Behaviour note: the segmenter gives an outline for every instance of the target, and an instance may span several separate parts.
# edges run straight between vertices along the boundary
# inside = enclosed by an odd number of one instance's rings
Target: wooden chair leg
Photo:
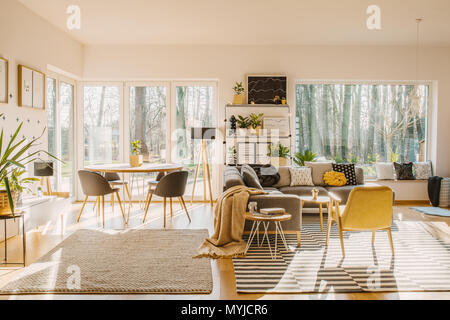
[[[111,202],[112,212],[114,215],[114,193],[112,193],[111,196]]]
[[[297,239],[297,244],[299,248],[301,245],[301,231],[297,231],[296,233]]]
[[[319,204],[319,208],[320,220],[321,232],[323,232],[323,207],[322,203]]]
[[[375,241],[375,235],[376,231],[373,231],[372,234],[372,245],[374,245]]]
[[[100,217],[101,215],[101,196],[98,197],[97,212],[97,216]]]
[[[394,248],[393,241],[392,237],[391,228],[388,228],[387,230],[390,243],[392,253],[394,256]]]
[[[183,206],[189,221],[191,224],[191,219],[189,215],[188,210],[187,208],[183,197],[181,197],[179,198],[182,204],[182,206]]]
[[[98,201],[99,197],[97,197],[94,203],[93,208],[93,212],[95,212],[97,204],[98,204]]]
[[[129,199],[131,205],[131,201],[132,197],[131,199],[131,193],[130,192],[127,184],[124,185]]]
[[[115,193],[117,197],[117,199],[119,203],[122,215],[125,223],[127,223],[125,216],[124,210],[122,204],[119,194],[118,190],[116,193],[115,191]]]
[[[151,192],[150,191],[150,187],[149,190],[147,197],[148,199],[146,203],[145,214],[144,213],[143,223],[145,223],[146,218],[150,205],[152,198],[153,193]]]
[[[102,205],[101,203],[102,209],[102,217],[103,229],[105,226],[105,198],[106,197],[102,196],[101,197]]]
[[[88,200],[88,196],[86,196],[81,209],[78,217],[77,222],[79,222],[84,209],[87,201]]]
[[[330,236],[331,232],[331,228],[333,223],[333,221],[330,216],[329,216],[327,224],[327,228],[326,241],[326,246],[328,246]]]
[[[340,223],[338,221],[337,225],[338,223],[339,234],[341,246],[342,254],[344,258],[345,256],[344,242],[343,235],[343,231]]]
[[[166,197],[164,197],[164,228],[166,228]]]

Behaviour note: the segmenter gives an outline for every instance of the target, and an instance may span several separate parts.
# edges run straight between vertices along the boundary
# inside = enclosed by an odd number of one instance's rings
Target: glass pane
[[[48,152],[53,155],[57,154],[56,128],[56,80],[51,78],[47,77],[47,91],[46,95],[47,99],[47,120],[48,148]]]
[[[89,165],[111,163],[116,163],[120,162],[120,121],[120,105],[121,97],[119,87],[115,86],[85,86],[83,94],[83,107],[84,161],[84,166]]]
[[[192,194],[192,190],[195,166],[201,158],[200,149],[201,151],[201,140],[192,140],[190,136],[190,129],[193,127],[214,127],[215,120],[214,109],[214,87],[210,86],[176,86],[176,136],[175,155],[174,162],[181,163],[186,167],[192,169],[189,178],[186,194]],[[198,175],[195,196],[200,196],[204,195],[203,180],[203,170],[200,169]],[[208,155],[210,163],[214,152],[213,148],[214,144],[208,141]],[[213,168],[210,165],[210,170]]]
[[[366,175],[375,176],[374,162],[413,161],[425,161],[427,112],[429,97],[429,89],[427,85],[406,85],[386,84],[382,85],[362,84],[298,84],[296,88],[296,125],[297,151],[303,152],[307,149],[317,153],[319,157],[333,160],[337,162],[349,162],[358,163],[364,166]]]
[[[60,182],[58,187],[58,191],[72,193],[73,179],[73,136],[73,115],[74,93],[74,87],[68,83],[60,82],[59,93],[60,98],[59,103],[61,147],[61,152],[60,156],[63,163],[60,164],[61,168],[60,174]]]
[[[154,163],[166,163],[166,102],[167,88],[163,86],[149,86],[145,87],[130,87],[130,137],[131,141],[140,140],[141,144],[141,153],[144,157],[144,161]],[[130,150],[131,153],[131,145]]]

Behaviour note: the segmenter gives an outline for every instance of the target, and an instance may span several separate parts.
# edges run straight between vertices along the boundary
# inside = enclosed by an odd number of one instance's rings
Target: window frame
[[[426,145],[425,150],[424,161],[428,161],[431,157],[432,145],[431,136],[432,138],[432,130],[431,121],[433,113],[434,100],[435,82],[430,80],[358,80],[354,80],[312,79],[296,79],[293,84],[293,103],[294,101],[293,110],[293,124],[292,129],[293,145],[297,146],[297,136],[295,123],[296,119],[295,115],[297,106],[296,94],[295,94],[297,85],[371,85],[424,85],[428,86],[429,91],[428,102],[425,125],[426,126],[425,133],[425,141]],[[376,178],[376,176],[365,176],[365,178],[372,179]]]

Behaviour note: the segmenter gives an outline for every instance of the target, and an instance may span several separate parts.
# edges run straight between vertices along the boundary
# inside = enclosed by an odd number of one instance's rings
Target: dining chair
[[[343,231],[372,231],[372,244],[374,244],[376,231],[381,230],[386,230],[389,238],[392,254],[394,254],[394,249],[391,231],[393,212],[393,192],[388,186],[380,186],[378,187],[355,187],[351,192],[348,200],[345,206],[340,205],[340,200],[332,194],[329,194],[336,205],[329,213],[326,241],[326,245],[328,245],[331,229],[333,222],[337,223],[341,245],[342,254],[345,258],[344,240],[343,237]]]
[[[164,206],[164,229],[166,226],[166,213],[167,197],[170,201],[170,208],[171,218],[173,215],[172,198],[178,198],[182,207],[183,207],[190,222],[191,220],[183,196],[185,192],[188,176],[188,171],[176,171],[167,174],[161,177],[158,175],[160,179],[155,186],[153,182],[148,182],[148,190],[144,216],[143,223],[145,223],[146,218],[150,205],[153,195],[155,195],[163,198]]]
[[[87,201],[89,196],[93,196],[97,197],[95,202],[98,203],[98,213],[100,216],[100,208],[102,205],[103,227],[104,227],[105,216],[104,211],[104,196],[111,194],[112,196],[116,195],[119,203],[124,221],[126,222],[126,220],[121,200],[119,194],[120,188],[112,188],[110,184],[107,179],[98,173],[85,170],[79,170],[78,173],[83,193],[85,194],[85,198],[77,220],[79,222]]]
[[[123,186],[125,189],[127,193],[129,201],[131,202],[131,195],[129,190],[128,185],[129,184],[127,180],[122,180],[118,173],[114,172],[105,172],[104,176],[108,182],[109,182],[112,187],[119,186]],[[114,197],[112,193],[111,195],[111,201],[112,209],[114,212]]]

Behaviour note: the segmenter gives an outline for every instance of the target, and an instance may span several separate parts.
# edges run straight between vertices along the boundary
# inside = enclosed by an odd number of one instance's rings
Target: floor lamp
[[[49,177],[53,176],[54,172],[53,166],[53,162],[49,161],[50,162],[41,161],[43,162],[34,162],[34,175],[35,177],[39,177],[41,178],[40,183],[42,188],[46,183],[47,192],[44,194],[48,195],[52,195],[53,194]]]
[[[211,206],[213,206],[213,202],[211,185],[210,168],[208,159],[207,144],[207,140],[215,140],[216,128],[211,128],[202,127],[198,128],[191,128],[191,140],[201,140],[201,147],[198,154],[198,162],[196,165],[194,177],[194,181],[192,193],[191,205],[193,202],[198,174],[201,165],[203,172],[204,201],[206,202],[206,192],[207,184],[208,182],[210,202]]]

